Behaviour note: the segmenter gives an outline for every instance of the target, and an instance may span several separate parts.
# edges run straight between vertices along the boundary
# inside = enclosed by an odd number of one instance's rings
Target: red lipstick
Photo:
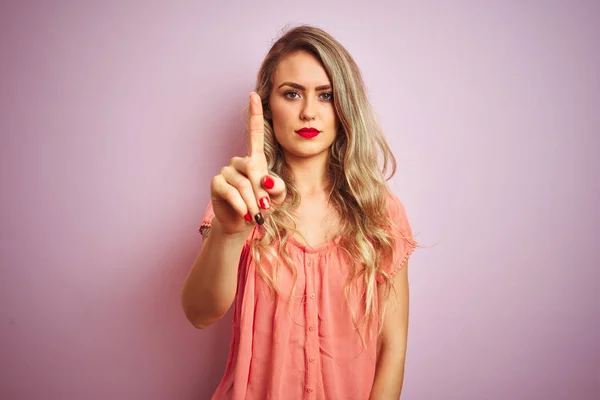
[[[296,131],[296,133],[300,136],[306,138],[313,138],[317,136],[320,132],[320,131],[315,128],[302,128]]]

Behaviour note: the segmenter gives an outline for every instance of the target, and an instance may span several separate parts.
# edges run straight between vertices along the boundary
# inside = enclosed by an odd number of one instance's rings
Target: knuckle
[[[249,159],[247,166],[247,170],[248,176],[256,176],[259,172],[261,169],[260,163],[255,159],[251,159],[250,161]]]
[[[232,203],[234,203],[237,197],[237,191],[231,187],[224,191],[223,198],[231,204]]]
[[[221,181],[221,175],[215,175],[211,180],[211,187],[213,190],[217,188],[219,185]]]
[[[247,157],[243,157],[245,158],[238,158],[238,159],[235,165],[235,169],[239,172],[243,174],[245,173],[245,172],[248,168],[248,164]]]
[[[248,191],[252,191],[253,189],[251,182],[247,179],[244,179],[240,181],[239,186],[240,190]]]

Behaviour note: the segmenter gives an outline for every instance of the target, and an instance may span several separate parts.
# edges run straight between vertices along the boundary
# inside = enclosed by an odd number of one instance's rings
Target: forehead
[[[331,83],[325,70],[318,59],[311,54],[304,51],[300,51],[287,55],[284,59],[280,61],[276,69],[273,78],[275,88],[282,82],[290,81],[304,86],[308,88],[329,84]]]

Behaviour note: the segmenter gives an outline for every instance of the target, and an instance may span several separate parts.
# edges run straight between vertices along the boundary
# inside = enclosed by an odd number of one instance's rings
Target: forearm
[[[394,349],[389,347],[382,346],[378,359],[374,382],[369,400],[398,400],[400,396],[402,389],[404,375],[405,351],[401,348]]]
[[[210,233],[203,244],[199,254],[192,267],[185,281],[181,296],[182,306],[186,316],[193,325],[199,328],[204,328],[222,317],[230,307],[235,297],[237,286],[237,279],[239,259],[246,239],[246,234],[229,236],[222,233],[218,222],[215,218]]]

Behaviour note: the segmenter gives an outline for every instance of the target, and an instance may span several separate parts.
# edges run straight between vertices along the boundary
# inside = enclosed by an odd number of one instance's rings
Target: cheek
[[[286,130],[287,123],[286,123],[285,117],[284,119],[280,113],[274,113],[273,116],[272,123],[274,131],[275,136],[278,137],[282,135]]]
[[[335,112],[333,105],[331,105],[331,107],[327,110],[326,117],[328,122],[337,129],[337,128],[339,121]]]
[[[276,124],[280,124],[284,123],[288,118],[289,112],[288,108],[290,107],[284,102],[276,100],[270,104],[271,111],[271,115],[273,120]]]
[[[272,125],[275,137],[278,142],[281,142],[282,134],[286,131],[287,121],[286,123],[287,118],[285,117],[286,113],[285,112],[285,108],[275,102],[275,103],[270,104],[271,116]]]

